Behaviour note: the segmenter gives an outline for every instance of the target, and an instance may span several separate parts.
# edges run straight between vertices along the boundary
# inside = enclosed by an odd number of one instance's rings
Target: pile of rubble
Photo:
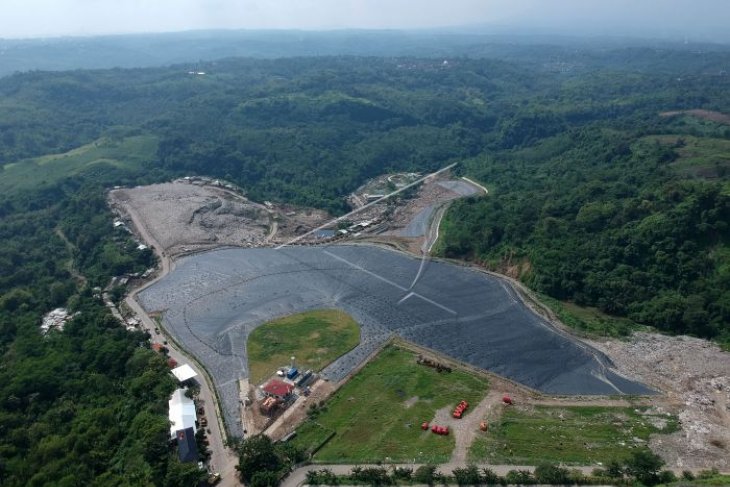
[[[249,201],[244,197],[217,185],[203,186],[181,181],[168,183],[117,189],[110,192],[110,205],[123,217],[130,216],[135,227],[143,225],[162,249],[172,255],[221,246],[230,245],[250,247],[265,243],[272,224],[272,214],[265,206]],[[125,224],[120,217],[114,224],[120,223]],[[135,216],[140,220],[135,222]]]
[[[611,341],[592,343],[595,347],[605,352],[613,361],[619,371],[629,377],[638,379],[663,393],[665,397],[656,399],[656,403],[666,402],[666,408],[678,417],[681,430],[670,435],[653,437],[651,444],[652,449],[663,457],[669,466],[684,468],[717,468],[722,470],[730,468],[730,355],[711,342],[686,336],[674,337],[648,333],[636,333],[629,342]]]
[[[57,330],[62,331],[66,323],[79,313],[71,314],[64,308],[57,308],[48,313],[43,317],[41,325],[41,332],[45,335],[51,330]]]

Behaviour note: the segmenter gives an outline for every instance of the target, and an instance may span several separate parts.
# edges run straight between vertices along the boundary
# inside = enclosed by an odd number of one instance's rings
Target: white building
[[[183,430],[192,427],[194,434],[197,430],[195,425],[196,421],[196,414],[195,405],[192,399],[188,398],[185,394],[186,389],[176,389],[168,403],[169,407],[169,419],[171,423],[170,430],[170,438],[176,438],[176,431]]]
[[[197,374],[192,368],[189,364],[183,364],[171,370],[172,373],[177,379],[180,383],[182,383],[197,376]]]

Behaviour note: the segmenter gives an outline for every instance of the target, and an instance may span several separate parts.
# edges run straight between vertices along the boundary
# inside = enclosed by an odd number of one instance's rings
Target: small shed
[[[183,383],[197,376],[197,374],[192,368],[189,364],[184,364],[172,369],[172,374],[177,378],[180,383]]]

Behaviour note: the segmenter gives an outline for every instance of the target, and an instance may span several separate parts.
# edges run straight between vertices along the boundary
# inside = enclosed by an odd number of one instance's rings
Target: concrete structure
[[[169,419],[171,423],[170,432],[170,438],[176,438],[178,431],[192,428],[193,434],[197,431],[196,426],[196,412],[193,400],[189,398],[185,395],[186,389],[176,389],[173,393],[168,403],[169,407]]]

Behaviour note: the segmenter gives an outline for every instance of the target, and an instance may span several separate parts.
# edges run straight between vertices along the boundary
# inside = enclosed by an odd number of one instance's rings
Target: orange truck
[[[463,416],[464,412],[468,409],[469,405],[468,402],[462,400],[457,406],[452,414],[454,418],[459,419]]]

